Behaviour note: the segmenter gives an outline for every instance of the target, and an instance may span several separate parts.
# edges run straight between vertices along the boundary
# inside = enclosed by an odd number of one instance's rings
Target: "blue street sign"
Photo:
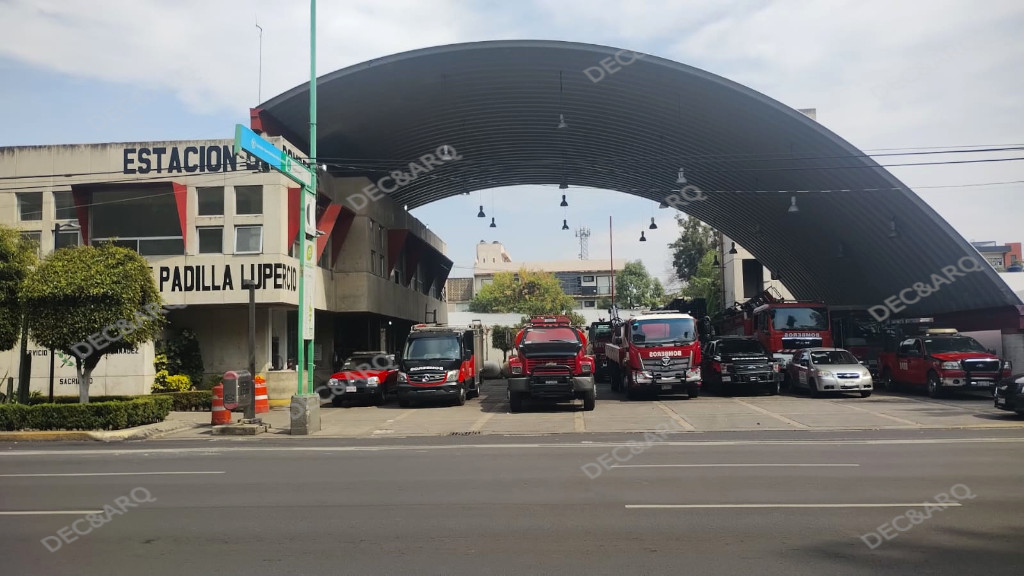
[[[309,187],[312,180],[309,169],[294,159],[286,153],[248,128],[241,124],[236,124],[234,150],[237,155],[242,149],[268,164],[269,166],[305,187]]]

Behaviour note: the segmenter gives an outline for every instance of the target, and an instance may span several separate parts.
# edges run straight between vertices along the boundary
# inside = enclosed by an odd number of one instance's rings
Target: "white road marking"
[[[730,463],[728,464],[658,464],[636,465],[614,465],[610,468],[661,468],[684,467],[702,468],[725,467],[859,467],[859,464],[832,463],[815,464],[811,463],[783,464],[784,463],[755,463],[751,464],[737,463]]]
[[[66,511],[0,511],[0,515],[6,516],[19,515],[77,515],[98,514],[102,514],[104,510],[68,510]]]
[[[772,412],[750,403],[735,398],[731,398],[735,402],[741,404],[755,411],[770,417],[774,418],[794,427],[801,429],[809,429],[809,426],[786,417]]]
[[[624,505],[628,509],[696,509],[719,508],[887,508],[891,507],[904,508],[924,507],[938,505],[933,502],[921,502],[919,503],[879,503],[857,504],[698,504],[686,505],[664,504],[640,505]],[[943,506],[960,507],[962,503],[948,503],[942,502]]]
[[[17,477],[68,477],[91,476],[126,476],[149,475],[188,475],[211,474],[225,474],[227,471],[169,471],[165,472],[107,472],[85,473],[38,473],[16,474],[0,474],[0,477],[6,477],[10,478]]]
[[[231,442],[232,446],[208,447],[158,448],[125,450],[119,449],[53,450],[12,450],[0,453],[0,458],[28,456],[47,456],[64,455],[68,456],[103,455],[110,456],[172,454],[188,454],[220,455],[226,453],[251,452],[362,452],[424,450],[505,449],[569,449],[592,448],[603,449],[636,445],[624,441],[620,442],[563,443],[553,444],[529,443],[459,444],[428,446],[406,445],[384,446],[286,446],[274,447],[237,445],[242,442]],[[936,445],[992,443],[1024,443],[1024,438],[996,438],[904,439],[857,440],[848,439],[716,441],[671,441],[659,442],[658,446],[701,447],[744,446],[808,446],[812,447],[854,445]]]
[[[574,432],[579,433],[586,432],[586,427],[583,412],[579,411],[574,411]]]
[[[696,428],[663,402],[659,400],[654,404],[664,411],[673,421],[681,426],[684,430],[694,432]]]
[[[470,428],[470,431],[478,431],[482,430],[483,426],[494,416],[495,412],[487,412],[479,418]]]
[[[870,410],[857,406],[855,406],[851,403],[843,403],[842,406],[846,408],[852,408],[852,409],[868,413],[879,417],[888,419],[917,428],[923,427],[923,424],[889,415],[883,413]]]

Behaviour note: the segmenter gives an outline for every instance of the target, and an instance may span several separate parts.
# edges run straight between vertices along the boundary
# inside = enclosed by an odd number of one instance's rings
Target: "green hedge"
[[[84,405],[64,403],[25,405],[0,405],[0,429],[10,431],[27,429],[38,430],[116,430],[164,421],[173,406],[173,400],[165,394],[122,401],[96,402]]]
[[[208,391],[185,391],[187,392],[165,393],[155,394],[158,396],[166,396],[171,398],[173,402],[173,411],[207,411],[211,410],[212,400],[212,392]]]
[[[120,402],[138,399],[149,398],[153,396],[164,396],[172,399],[172,411],[210,411],[212,402],[212,391],[188,391],[187,392],[161,393],[150,395],[126,396],[98,396],[90,397],[90,403],[99,403],[115,401]],[[56,396],[53,404],[79,404],[78,396]],[[39,405],[47,403],[45,398],[31,398],[28,405]]]

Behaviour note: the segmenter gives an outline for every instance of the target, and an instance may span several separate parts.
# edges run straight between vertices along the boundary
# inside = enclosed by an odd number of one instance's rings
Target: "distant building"
[[[993,241],[985,241],[983,242],[972,242],[972,244],[997,272],[1016,271],[1020,271],[1022,260],[1021,243],[1017,242],[1000,245]]]
[[[496,241],[489,243],[482,241],[477,245],[473,274],[473,278],[452,278],[447,281],[446,290],[449,311],[468,311],[470,300],[483,286],[492,282],[495,274],[501,272],[517,272],[522,268],[553,273],[559,280],[565,293],[573,297],[576,302],[575,308],[579,310],[597,310],[600,297],[611,295],[611,275],[608,260],[565,260],[522,262],[514,262],[502,244]],[[617,259],[613,265],[616,272],[622,270],[626,261]],[[468,291],[465,285],[471,282]]]
[[[725,307],[730,307],[737,302],[742,303],[760,294],[769,288],[777,291],[785,300],[794,300],[793,296],[778,277],[765,267],[745,249],[726,236],[721,235],[722,243],[718,257],[722,264],[724,303]]]

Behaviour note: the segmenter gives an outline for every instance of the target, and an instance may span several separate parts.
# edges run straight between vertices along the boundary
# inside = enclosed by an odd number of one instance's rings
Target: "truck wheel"
[[[510,410],[511,413],[518,413],[523,411],[524,400],[522,392],[516,392],[508,391],[508,398]]]
[[[929,371],[927,379],[928,397],[935,399],[943,397],[943,391],[937,373]]]
[[[700,395],[700,388],[696,387],[692,388],[688,388],[688,398],[691,399],[695,399],[699,397]]]
[[[618,371],[614,365],[609,367],[607,376],[610,383],[610,387],[613,392],[617,392],[620,391],[620,381]]]
[[[890,370],[887,368],[883,370],[880,383],[888,392],[896,392],[898,387],[897,384],[893,378]]]
[[[595,407],[596,403],[596,389],[591,389],[587,391],[583,398],[583,411],[593,411]]]
[[[636,389],[627,387],[624,391],[625,391],[626,399],[632,401],[639,399],[640,395]]]
[[[474,384],[471,390],[467,394],[467,399],[472,399],[480,396],[480,386],[478,382],[474,381]]]
[[[464,383],[463,385],[459,387],[459,391],[458,394],[452,404],[456,406],[461,406],[465,405],[467,398],[467,391]]]
[[[777,379],[773,384],[771,384],[767,387],[767,391],[769,395],[779,395],[781,390],[781,385]]]
[[[377,389],[374,394],[373,399],[373,404],[377,406],[381,406],[387,403],[387,392],[385,387],[381,385]]]

